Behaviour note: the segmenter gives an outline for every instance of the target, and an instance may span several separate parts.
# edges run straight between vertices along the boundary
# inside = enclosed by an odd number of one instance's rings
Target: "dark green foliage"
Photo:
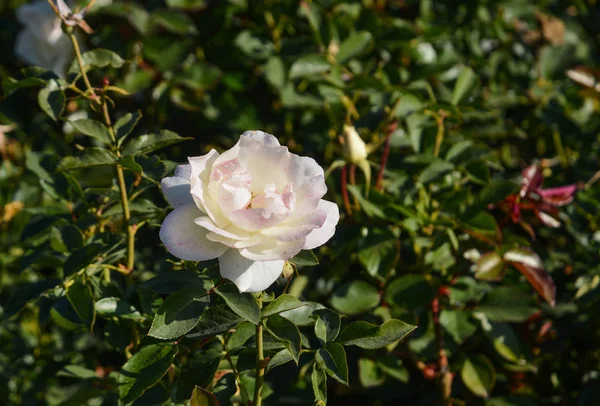
[[[27,0],[0,1],[0,251],[0,405],[214,405],[251,404],[256,384],[257,330],[263,330],[264,405],[292,404],[431,405],[595,405],[599,397],[600,225],[600,119],[600,12],[596,1],[469,1],[429,0],[383,1],[219,1],[205,0],[97,1],[84,19],[94,31],[88,35],[78,28],[84,67],[93,89],[87,89],[78,61],[70,59],[63,76],[23,63],[12,49],[22,27],[14,11]],[[333,238],[322,247],[302,251],[286,263],[285,276],[262,294],[241,293],[219,275],[217,261],[194,263],[169,256],[157,236],[169,208],[158,185],[189,157],[230,148],[244,131],[258,129],[271,132],[294,154],[312,157],[324,167],[328,189],[324,198],[339,205],[341,217]],[[368,146],[367,160],[349,164],[343,126],[352,124]],[[129,234],[135,242],[130,264]]]

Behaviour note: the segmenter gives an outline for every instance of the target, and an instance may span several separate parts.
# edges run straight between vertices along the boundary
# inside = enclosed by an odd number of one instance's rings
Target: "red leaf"
[[[577,185],[568,185],[564,186],[546,189],[539,189],[535,191],[542,199],[545,203],[550,204],[556,206],[563,206],[573,201],[575,193],[577,189]]]
[[[522,170],[522,184],[520,192],[520,197],[525,197],[529,193],[538,189],[541,185],[543,181],[543,176],[539,166],[535,165],[531,165]]]
[[[556,292],[556,287],[550,275],[544,270],[542,262],[538,255],[530,249],[521,247],[507,251],[504,255],[504,260],[512,265],[523,274],[534,288],[551,306],[555,306]]]

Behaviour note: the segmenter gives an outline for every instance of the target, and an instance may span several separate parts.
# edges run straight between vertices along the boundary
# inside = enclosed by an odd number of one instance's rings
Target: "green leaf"
[[[360,358],[358,362],[359,372],[359,379],[362,386],[366,388],[370,388],[380,386],[385,380],[385,375],[379,367],[378,363],[370,359],[366,358]]]
[[[363,321],[354,322],[345,327],[341,332],[335,341],[345,345],[354,345],[366,349],[375,349],[383,347],[397,340],[403,339],[417,327],[392,318],[379,326]]]
[[[295,360],[291,353],[287,349],[283,349],[275,354],[269,361],[266,368],[265,373],[269,373],[269,371],[290,361]]]
[[[264,67],[265,78],[269,84],[278,89],[282,89],[285,85],[286,78],[285,75],[285,68],[282,59],[278,56],[271,56],[267,62]]]
[[[315,358],[320,367],[330,376],[339,382],[347,386],[348,386],[348,368],[345,350],[341,344],[337,343],[328,343],[325,347],[318,349]]]
[[[319,264],[318,259],[312,250],[302,250],[295,256],[288,260],[298,266],[315,266]]]
[[[169,8],[178,8],[186,10],[201,10],[207,6],[207,0],[166,0],[166,3]]]
[[[240,293],[236,286],[232,282],[219,287],[215,292],[224,299],[230,309],[234,311],[239,316],[255,325],[260,324],[260,310],[253,295],[249,293]]]
[[[304,55],[297,59],[292,65],[289,72],[290,79],[294,79],[321,74],[331,70],[331,64],[323,56],[316,54],[307,54],[309,55]]]
[[[134,157],[130,155],[123,157],[118,160],[119,165],[123,166],[125,168],[134,172],[141,173],[143,172],[143,168],[136,162],[135,161]]]
[[[141,112],[137,111],[133,113],[128,113],[117,120],[114,125],[114,129],[118,142],[119,147],[130,133],[131,133],[138,123],[142,116]]]
[[[338,63],[342,64],[349,60],[366,54],[370,52],[374,45],[374,40],[372,34],[367,31],[360,31],[349,35],[341,44],[336,58]]]
[[[481,354],[469,357],[464,363],[461,369],[461,377],[466,386],[476,395],[487,398],[495,383],[495,370],[492,364],[488,358]]]
[[[327,404],[327,377],[326,373],[322,369],[317,366],[317,362],[313,366],[313,370],[311,374],[311,382],[313,390],[314,395],[318,406],[325,405]]]
[[[294,360],[298,365],[301,346],[301,338],[300,333],[296,325],[287,319],[279,315],[273,315],[267,319],[265,323],[265,327],[272,336],[283,344],[293,357]]]
[[[108,129],[105,125],[98,121],[90,119],[80,119],[82,120],[70,121],[70,123],[74,128],[77,131],[83,134],[94,138],[98,140],[107,145],[112,145],[112,137]]]
[[[175,398],[175,402],[187,400],[191,395],[195,386],[208,387],[212,382],[223,358],[224,354],[220,347],[212,347],[204,350],[194,351],[189,355],[189,358],[176,382]]]
[[[210,302],[210,298],[205,291],[199,291],[195,289],[187,289],[173,293],[167,297],[155,315],[153,322],[148,335],[159,339],[168,340],[177,338],[191,331],[198,323],[206,307]]]
[[[107,318],[114,318],[112,317],[135,320],[137,321],[145,319],[134,306],[119,298],[115,297],[107,297],[99,300],[95,303],[95,308],[98,315]]]
[[[153,386],[163,377],[170,367],[176,354],[178,353],[178,347],[171,345],[152,344],[143,347],[124,364],[119,374],[118,379],[119,397],[123,403],[127,404],[138,398],[149,388]]]
[[[69,257],[65,261],[63,268],[65,276],[69,276],[92,264],[97,257],[105,251],[106,247],[105,245],[98,243],[92,243],[86,245],[83,247],[73,251]]]
[[[79,315],[75,311],[69,300],[65,297],[61,297],[50,310],[50,315],[55,324],[59,326],[59,327],[68,331],[76,331],[85,329],[87,326],[82,321]]]
[[[358,252],[358,258],[360,262],[371,276],[378,276],[385,278],[393,266],[395,261],[397,248],[396,249],[397,240],[393,233],[387,230],[375,228],[369,231],[368,236],[361,243],[361,248]]]
[[[465,169],[470,179],[474,182],[483,185],[489,184],[491,178],[489,169],[485,162],[481,160],[472,160],[465,165]]]
[[[94,299],[90,287],[77,278],[67,289],[66,296],[68,300],[82,322],[92,330],[95,322],[96,314],[94,304]]]
[[[475,86],[477,82],[477,76],[471,68],[464,66],[458,76],[452,95],[451,103],[456,106],[461,102],[464,98]]]
[[[497,253],[492,251],[484,254],[480,257],[476,264],[475,269],[475,276],[477,279],[491,281],[497,281],[502,279],[504,267],[504,262],[501,257]]]
[[[213,65],[205,63],[199,63],[199,62],[192,65],[180,75],[176,76],[174,80],[176,83],[180,85],[196,91],[204,91],[215,87],[219,82],[223,74],[219,68]]]
[[[188,289],[206,292],[214,287],[214,283],[207,276],[191,270],[181,270],[179,271],[170,271],[162,273],[157,276],[142,283],[139,287],[157,292],[163,294],[169,294],[179,290],[188,288]]]
[[[77,157],[66,157],[62,159],[57,167],[57,171],[59,172],[104,165],[116,165],[118,158],[113,153],[103,148],[93,147],[85,148]]]
[[[153,151],[184,141],[192,139],[193,138],[184,138],[169,130],[163,130],[158,134],[146,134],[133,139],[128,142],[123,149],[123,155],[145,155]]]
[[[226,332],[240,323],[244,319],[231,311],[227,305],[217,305],[219,306],[210,307],[205,310],[193,333],[187,335],[192,338],[211,336]]]
[[[55,121],[60,117],[64,110],[65,106],[65,96],[63,91],[60,87],[59,82],[53,79],[47,82],[46,86],[39,91],[38,96],[38,102],[41,108],[49,117]]]
[[[470,312],[465,310],[445,310],[440,313],[439,319],[440,323],[457,344],[461,344],[476,332],[477,326],[470,321]]]
[[[367,282],[359,280],[355,280],[338,286],[334,291],[330,300],[331,306],[336,310],[342,313],[352,315],[361,313],[373,308],[379,304],[380,300],[380,295],[378,290],[372,285]]]
[[[216,382],[213,388],[213,393],[217,398],[220,404],[224,406],[228,406],[232,404],[231,399],[234,394],[237,393],[238,389],[234,373],[226,373]]]
[[[440,178],[450,172],[454,169],[454,165],[449,162],[440,160],[436,160],[426,167],[420,174],[418,178],[418,182],[423,184],[427,184]]]
[[[466,209],[465,216],[470,216],[481,210],[487,209],[488,204],[496,203],[502,200],[507,196],[518,191],[518,185],[514,182],[506,180],[495,180],[481,190],[475,197],[473,203]]]
[[[525,292],[520,288],[511,286],[498,286],[488,294],[477,308],[477,310],[485,314],[491,321],[508,322],[522,322],[526,320],[538,310],[528,304],[531,300],[530,295]]]
[[[283,312],[280,315],[286,318],[298,326],[310,326],[315,324],[315,319],[313,318],[313,314],[316,310],[321,309],[325,309],[325,307],[319,303],[315,302],[304,302],[304,306],[303,306]]]
[[[88,369],[78,365],[65,365],[55,376],[61,376],[73,378],[86,379],[98,379],[98,376],[94,370]]]
[[[160,9],[153,12],[150,17],[150,22],[155,25],[159,25],[166,30],[175,34],[183,35],[190,34],[196,34],[197,30],[193,21],[187,14],[174,10]]]
[[[119,55],[112,51],[105,49],[94,49],[84,53],[82,56],[86,72],[89,71],[92,67],[99,68],[104,68],[110,66],[114,68],[119,68],[123,66],[125,62]],[[80,72],[79,66],[76,60],[74,60],[71,65],[69,70],[69,74]]]
[[[429,305],[435,296],[435,292],[429,281],[424,275],[416,274],[407,274],[395,279],[388,284],[385,293],[385,300],[389,303],[395,306],[409,308],[414,308]]]
[[[314,312],[316,319],[315,326],[314,328],[316,337],[320,340],[322,345],[334,341],[337,337],[339,333],[341,325],[341,318],[339,314],[329,309],[321,309]]]
[[[292,295],[287,294],[283,294],[270,303],[267,307],[262,310],[262,317],[265,318],[270,316],[276,314],[303,306],[305,306],[305,304]]]
[[[217,399],[213,394],[206,390],[196,385],[193,391],[190,402],[190,406],[219,406],[219,403]]]

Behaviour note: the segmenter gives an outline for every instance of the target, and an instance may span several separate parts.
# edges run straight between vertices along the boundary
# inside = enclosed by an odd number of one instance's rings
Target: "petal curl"
[[[176,169],[173,177],[166,177],[161,180],[161,188],[166,199],[173,208],[189,204],[194,204],[194,201],[190,192],[190,185],[191,167],[188,163],[184,165],[179,165]]]
[[[264,290],[274,283],[282,273],[284,264],[284,260],[266,261],[253,261],[242,256],[237,249],[229,249],[224,254],[219,257],[219,263],[221,276],[230,280],[235,283],[240,292],[259,292]]]
[[[291,258],[300,252],[305,242],[304,238],[292,241],[281,241],[273,239],[269,239],[262,243],[239,249],[241,255],[251,260],[260,261],[283,260]]]
[[[212,169],[215,162],[218,158],[220,153],[213,149],[203,156],[188,158],[191,168],[190,184],[191,186],[190,192],[198,208],[209,216],[214,223],[220,227],[226,226],[229,222],[223,216],[219,207],[215,201],[209,196],[208,185]]]
[[[220,243],[211,241],[206,238],[208,231],[204,228],[195,224],[194,219],[204,214],[193,204],[189,204],[177,208],[166,217],[162,224],[159,234],[161,240],[172,255],[185,260],[196,261],[201,261],[213,259],[221,255],[226,251],[228,247]]]
[[[327,217],[324,223],[321,227],[314,230],[307,236],[304,246],[301,248],[306,250],[313,249],[322,245],[325,243],[334,235],[336,226],[339,221],[339,208],[335,203],[325,200],[321,200],[319,203],[318,208],[327,211]]]

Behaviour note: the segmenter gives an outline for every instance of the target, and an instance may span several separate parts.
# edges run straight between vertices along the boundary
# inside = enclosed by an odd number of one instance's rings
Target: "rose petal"
[[[235,283],[240,292],[259,292],[264,290],[276,281],[283,271],[284,260],[268,261],[252,261],[240,255],[239,251],[235,249],[229,249],[224,254],[219,257],[220,272],[221,276],[230,280]]]
[[[307,157],[302,157],[294,154],[290,154],[286,171],[289,178],[289,182],[292,183],[295,194],[295,203],[294,210],[290,219],[291,220],[302,218],[316,210],[321,199],[327,191],[323,169],[318,164],[314,159]]]
[[[305,245],[301,249],[308,250],[313,249],[324,244],[334,235],[336,226],[339,221],[339,208],[335,203],[324,200],[320,200],[318,208],[327,211],[327,217],[324,223],[321,227],[314,230],[306,237]]]
[[[177,207],[166,217],[162,224],[159,235],[161,240],[172,255],[185,260],[196,261],[202,261],[216,258],[222,254],[227,250],[227,246],[211,241],[206,238],[208,231],[204,228],[195,224],[194,219],[204,214],[193,204]]]
[[[240,163],[246,170],[249,174],[252,180],[251,187],[251,191],[256,194],[260,194],[269,184],[274,184],[278,191],[282,191],[289,182],[289,177],[287,172],[288,160],[292,154],[288,151],[287,147],[276,145],[271,141],[262,142],[270,138],[259,138],[247,136],[241,136],[239,144],[239,152],[238,159]]]
[[[245,230],[250,231],[258,231],[275,226],[280,223],[289,215],[289,211],[283,212],[275,212],[269,209],[263,208],[250,208],[252,209],[235,210],[228,215],[232,223]]]
[[[208,185],[213,166],[219,155],[217,151],[213,149],[204,156],[188,158],[191,168],[191,174],[190,181],[191,187],[190,192],[195,202],[199,209],[206,213],[217,226],[222,227],[226,226],[229,222],[222,214],[220,209],[216,202],[209,196]]]
[[[205,228],[210,231],[220,235],[224,237],[235,241],[248,239],[251,235],[246,231],[241,229],[232,224],[228,225],[226,228],[222,228],[215,225],[209,217],[204,216],[194,219],[194,222],[198,225]]]
[[[170,205],[174,208],[184,205],[190,204],[194,204],[194,201],[190,192],[190,184],[191,166],[187,164],[185,165],[179,165],[176,169],[173,177],[167,177],[162,179],[161,186],[162,191]]]
[[[317,209],[312,213],[304,217],[293,222],[287,221],[278,226],[262,231],[263,235],[282,241],[292,241],[302,239],[306,237],[314,230],[323,226],[328,216],[327,211],[323,208],[324,206]]]
[[[299,253],[302,249],[305,240],[303,239],[292,241],[280,241],[272,239],[267,239],[263,243],[239,249],[241,255],[249,259],[257,261],[283,260],[291,258]]]

